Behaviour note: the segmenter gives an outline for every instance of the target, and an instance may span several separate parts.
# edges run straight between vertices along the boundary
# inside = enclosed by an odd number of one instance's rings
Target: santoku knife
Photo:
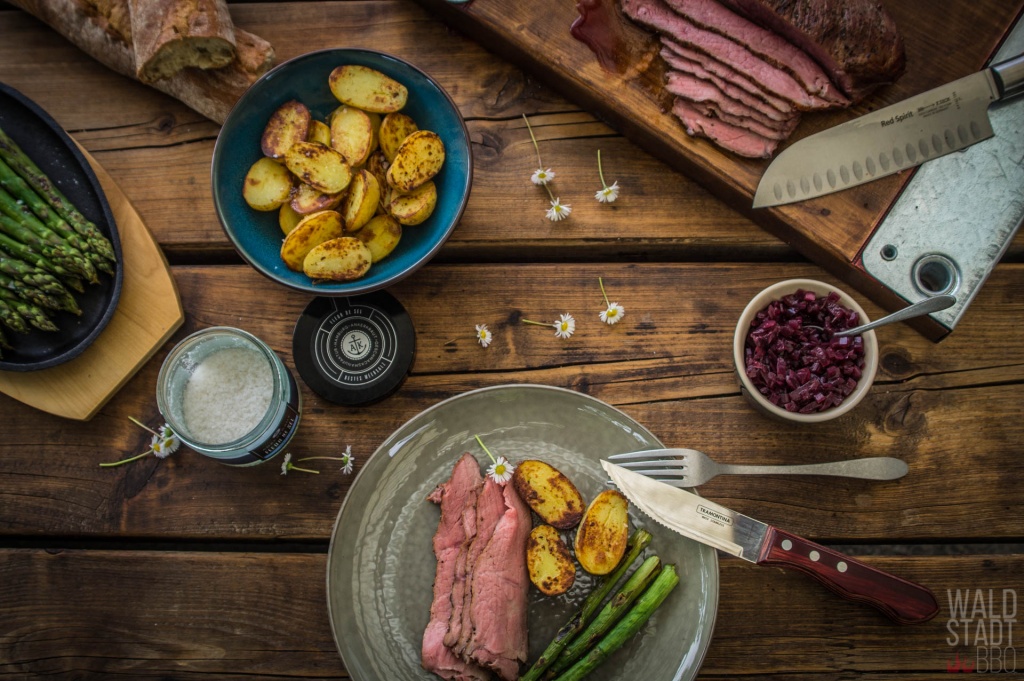
[[[899,624],[925,623],[937,614],[939,607],[934,595],[929,589],[869,566],[835,551],[746,516],[691,493],[602,460],[601,465],[629,501],[657,522],[685,536],[756,564],[780,566],[808,574],[842,597],[874,606]]]
[[[812,198],[869,182],[967,147],[994,135],[987,111],[992,102],[1024,93],[1024,54],[968,76],[802,139],[785,149],[770,165],[760,180],[753,203],[754,208],[775,206]]]

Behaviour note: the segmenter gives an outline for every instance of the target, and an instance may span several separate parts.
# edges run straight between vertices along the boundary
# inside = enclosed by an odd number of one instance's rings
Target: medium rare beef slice
[[[526,549],[531,526],[530,511],[511,486],[507,485],[502,488],[505,510],[485,548],[474,566],[470,609],[473,626],[472,636],[465,651],[473,661],[483,667],[494,670],[501,678],[510,681],[518,678],[520,664],[526,661],[528,650],[527,611],[530,585],[526,563]]]
[[[689,73],[677,71],[669,71],[666,75],[666,89],[673,94],[695,102],[713,103],[717,109],[734,116],[741,117],[753,120],[765,128],[772,129],[783,136],[776,139],[782,139],[792,131],[789,120],[783,121],[775,121],[756,109],[728,96],[711,82],[702,80]]]
[[[429,621],[424,632],[421,651],[421,661],[423,668],[450,681],[483,681],[489,678],[489,673],[458,657],[442,643],[447,632],[452,609],[451,595],[455,579],[457,559],[465,541],[466,513],[475,515],[477,499],[483,484],[478,462],[467,452],[456,464],[450,479],[440,485],[427,498],[441,507],[439,525],[433,539],[433,548],[437,563]]]
[[[805,52],[792,44],[778,34],[766,29],[735,13],[715,0],[665,0],[671,8],[701,29],[717,33],[743,45],[763,60],[788,72],[810,93],[832,103],[836,106],[847,106],[850,102],[833,84],[821,66]]]
[[[747,129],[741,128],[703,114],[683,98],[676,98],[672,111],[683,122],[688,134],[707,138],[722,147],[739,155],[754,158],[769,158],[777,147],[778,141],[763,137]]]
[[[792,103],[797,109],[808,110],[831,108],[834,104],[810,93],[786,71],[766,62],[741,44],[717,33],[700,28],[677,13],[662,0],[621,0],[621,6],[625,14],[639,24],[665,34],[675,41],[724,63],[756,82],[772,94]]]
[[[805,51],[822,65],[834,81],[851,100],[858,102],[879,85],[894,82],[904,73],[906,60],[903,39],[893,19],[878,0],[720,0],[726,5],[757,23],[778,33]]]

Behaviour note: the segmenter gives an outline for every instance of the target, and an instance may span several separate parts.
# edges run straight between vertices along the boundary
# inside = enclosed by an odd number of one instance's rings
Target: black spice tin
[[[404,380],[412,364],[415,350],[415,332],[409,315],[399,301],[387,292],[380,291],[366,295],[351,297],[319,297],[311,301],[297,321],[293,335],[293,358],[297,371],[308,386],[324,399],[346,406],[368,405],[394,393]]]

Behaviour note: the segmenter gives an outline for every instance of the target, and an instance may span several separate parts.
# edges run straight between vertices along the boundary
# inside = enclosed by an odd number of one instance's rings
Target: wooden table
[[[956,658],[982,669],[1015,665],[1009,613],[999,605],[1024,587],[1024,455],[1024,332],[1024,240],[1018,238],[953,335],[937,346],[902,325],[879,331],[882,367],[867,401],[847,417],[808,430],[770,421],[753,411],[738,394],[729,359],[733,326],[745,302],[762,287],[789,276],[830,277],[689,180],[639,150],[592,116],[405,0],[353,0],[344,2],[235,4],[236,23],[272,41],[281,59],[327,46],[369,46],[403,56],[435,76],[457,101],[470,126],[476,169],[472,198],[459,227],[434,261],[390,290],[410,311],[418,337],[413,373],[394,397],[361,410],[331,405],[302,386],[306,415],[291,450],[306,456],[334,456],[351,443],[358,467],[397,426],[440,400],[480,386],[533,382],[572,388],[622,408],[669,445],[697,448],[725,462],[800,463],[879,455],[900,457],[911,466],[906,478],[889,483],[786,477],[716,479],[699,490],[713,500],[850,553],[934,589],[943,609],[930,624],[898,628],[871,609],[841,601],[804,577],[723,557],[716,629],[700,678],[856,679],[934,679]],[[7,678],[346,678],[328,626],[324,581],[329,532],[352,478],[329,468],[319,475],[280,475],[279,464],[233,470],[186,451],[109,470],[97,464],[145,450],[150,436],[128,418],[159,424],[154,395],[157,372],[172,343],[200,328],[223,323],[247,329],[268,342],[291,365],[291,327],[309,298],[271,284],[240,262],[218,226],[211,199],[208,167],[218,127],[170,98],[105,70],[38,21],[0,4],[0,78],[39,103],[101,163],[134,204],[170,259],[187,316],[184,326],[89,423],[53,418],[0,395],[0,676]],[[562,198],[574,207],[566,223],[545,220],[546,196],[528,180],[537,160],[522,120],[528,114]],[[581,322],[571,341],[515,322],[520,316],[547,319],[567,310]],[[628,313],[614,328],[600,324],[598,276]],[[611,207],[594,202],[599,148],[608,180],[618,180],[624,193]],[[472,338],[475,323],[489,323],[496,341],[485,351]],[[970,597],[971,607],[951,624],[950,596]],[[992,617],[1003,629],[1001,642],[992,637]]]

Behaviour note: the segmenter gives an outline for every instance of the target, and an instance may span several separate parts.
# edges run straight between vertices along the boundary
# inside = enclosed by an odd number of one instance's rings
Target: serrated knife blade
[[[1024,54],[981,71],[800,140],[783,151],[769,166],[760,180],[753,202],[753,208],[777,206],[813,198],[869,182],[965,148],[994,135],[987,112],[991,103],[1024,93]]]
[[[759,565],[773,565],[799,571],[812,577],[843,598],[872,605],[894,621],[904,625],[926,622],[937,614],[939,606],[933,593],[925,587],[867,565],[833,550],[734,511],[690,492],[671,486],[602,459],[601,465],[619,489],[634,506],[658,523],[686,537]]]

